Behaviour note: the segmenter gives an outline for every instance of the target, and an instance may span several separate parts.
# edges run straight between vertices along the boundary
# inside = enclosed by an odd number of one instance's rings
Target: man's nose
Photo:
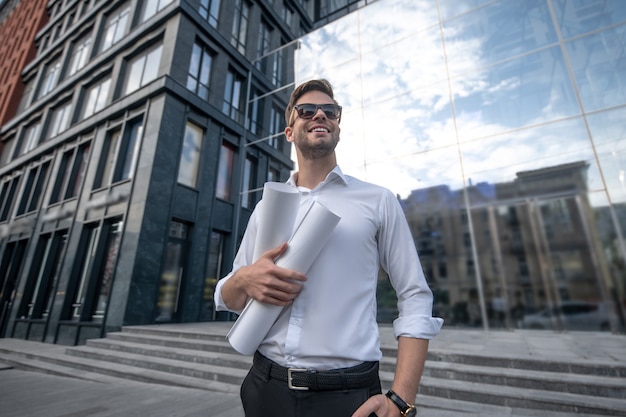
[[[316,119],[320,117],[320,113],[321,113],[321,117],[326,118],[326,115],[320,106],[316,110],[315,115],[314,113],[313,119]]]

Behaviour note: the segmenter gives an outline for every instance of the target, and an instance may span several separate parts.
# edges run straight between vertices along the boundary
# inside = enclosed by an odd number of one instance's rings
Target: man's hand
[[[376,415],[378,417],[401,417],[400,411],[384,394],[380,394],[371,397],[356,410],[352,417],[372,417],[372,415]]]
[[[238,269],[235,273],[224,285],[222,289],[222,296],[228,307],[234,310],[241,310],[250,298],[265,303],[280,306],[290,305],[302,289],[302,283],[306,280],[306,276],[296,271],[280,267],[275,264],[275,259],[284,254],[288,246],[286,242],[279,246],[266,252],[253,264]]]

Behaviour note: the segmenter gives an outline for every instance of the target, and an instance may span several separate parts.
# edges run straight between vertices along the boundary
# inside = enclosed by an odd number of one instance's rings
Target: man
[[[268,251],[258,259],[252,259],[258,219],[255,211],[251,217],[231,273],[217,283],[216,304],[218,309],[240,312],[250,299],[285,307],[254,355],[254,365],[241,386],[241,395],[246,417],[394,417],[415,415],[414,402],[428,349],[428,340],[439,332],[443,320],[432,317],[432,294],[425,280],[409,228],[398,201],[389,190],[344,175],[337,165],[335,147],[339,141],[341,108],[335,100],[331,85],[325,80],[311,80],[297,87],[292,94],[285,114],[287,125],[284,136],[295,145],[299,169],[287,182],[301,192],[301,212],[317,201],[342,218],[306,275],[277,266],[273,261],[287,250],[287,243]],[[397,364],[392,389],[383,396],[378,375],[378,362],[382,356],[376,319],[376,290],[379,265],[387,272],[398,295],[399,316],[394,322],[394,332],[398,340]]]

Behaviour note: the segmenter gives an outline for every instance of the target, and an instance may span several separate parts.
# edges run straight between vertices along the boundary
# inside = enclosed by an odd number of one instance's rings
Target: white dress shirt
[[[259,348],[263,355],[284,366],[322,370],[349,367],[365,361],[378,361],[382,357],[377,320],[377,308],[376,293],[379,265],[387,272],[398,297],[399,316],[393,323],[395,336],[430,339],[439,333],[444,320],[432,317],[432,293],[426,282],[410,231],[400,204],[389,190],[345,175],[337,165],[314,190],[298,187],[301,194],[300,217],[314,201],[318,201],[342,218],[309,270],[302,290],[292,304],[284,309]],[[215,293],[216,310],[229,310],[221,296],[221,286],[239,268],[254,262],[253,256],[258,218],[256,208],[250,219],[230,274],[218,282]],[[295,187],[295,174],[286,182]]]

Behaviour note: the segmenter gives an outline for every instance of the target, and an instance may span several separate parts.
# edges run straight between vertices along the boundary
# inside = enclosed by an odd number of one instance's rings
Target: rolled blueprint
[[[265,182],[260,217],[258,222],[259,226],[255,242],[253,260],[258,260],[266,251],[276,247],[282,243],[288,241],[292,235],[300,201],[300,192],[295,188],[285,183],[271,182]]]
[[[276,265],[303,273],[307,272],[317,256],[326,243],[331,233],[339,222],[340,217],[333,213],[319,202],[314,202],[309,209],[289,241],[289,246],[285,253],[277,259]],[[243,355],[252,355],[257,349],[282,311],[283,307],[266,304],[253,300],[246,306],[226,337],[234,349]]]

